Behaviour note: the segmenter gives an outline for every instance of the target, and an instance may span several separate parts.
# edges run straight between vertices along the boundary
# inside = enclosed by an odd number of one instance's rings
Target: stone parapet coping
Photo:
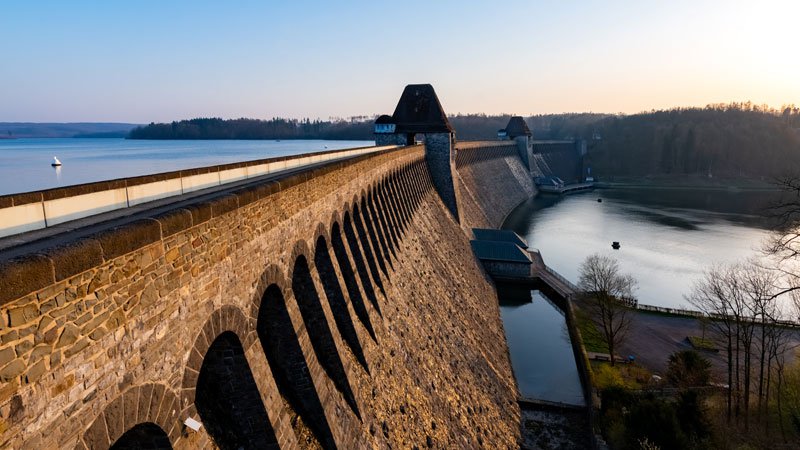
[[[379,155],[418,147],[385,146],[365,148],[355,156],[332,159],[324,165],[317,165],[301,172],[294,172],[259,183],[254,183],[222,192],[211,199],[201,200],[122,225],[101,231],[89,236],[70,241],[57,243],[40,251],[0,262],[0,306],[50,285],[66,279],[117,257],[153,243],[178,232],[200,224],[216,217],[312,179]],[[325,154],[340,154],[346,151],[325,152]],[[288,158],[277,158],[283,161]]]
[[[256,177],[313,164],[386,150],[397,146],[381,146],[336,150],[277,157],[243,162],[190,169],[69,186],[59,188],[0,196],[0,238],[52,226],[101,213],[133,206],[232,182]]]

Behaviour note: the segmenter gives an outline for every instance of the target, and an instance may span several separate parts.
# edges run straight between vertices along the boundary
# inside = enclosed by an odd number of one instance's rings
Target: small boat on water
[[[53,157],[53,161],[51,164],[52,167],[58,167],[62,166],[62,164],[59,159],[55,156]]]
[[[617,241],[613,241],[612,244],[612,248],[616,250],[620,248],[620,243]]]

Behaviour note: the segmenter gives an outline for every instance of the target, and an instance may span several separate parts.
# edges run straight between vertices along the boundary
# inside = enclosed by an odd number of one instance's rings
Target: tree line
[[[800,171],[800,108],[792,104],[776,109],[747,103],[711,104],[703,108],[679,108],[652,111],[629,115],[584,113],[550,114],[530,116],[526,119],[535,139],[585,139],[588,143],[588,154],[585,162],[598,177],[665,175],[693,175],[753,178],[783,175],[789,170]],[[358,116],[347,119],[322,120],[273,118],[268,120],[201,118],[164,123],[153,123],[133,129],[127,137],[134,139],[326,139],[373,140],[373,116]],[[497,140],[497,131],[505,127],[511,115],[458,114],[448,117],[460,140]]]
[[[295,139],[365,140],[372,139],[372,121],[360,120],[347,121],[343,120],[321,121],[323,120],[274,118],[267,120],[242,118],[238,119],[204,118],[198,118],[167,123],[153,123],[133,129],[127,137],[131,139],[168,139],[182,140],[189,139],[247,139],[252,140]]]

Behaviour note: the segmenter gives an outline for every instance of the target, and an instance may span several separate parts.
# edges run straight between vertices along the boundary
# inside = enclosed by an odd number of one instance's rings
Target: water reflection
[[[510,299],[500,294],[500,308],[510,352],[511,359],[521,396],[525,398],[579,405],[584,405],[580,381],[566,327],[564,315],[548,298],[538,291],[530,291],[527,302],[521,302],[518,297]]]
[[[692,281],[700,277],[703,270],[716,262],[732,262],[756,255],[772,224],[765,216],[768,207],[779,198],[779,193],[768,191],[746,191],[667,189],[604,189],[564,197],[542,196],[529,200],[510,214],[504,225],[527,239],[531,247],[541,250],[546,263],[571,280],[577,281],[580,263],[590,254],[599,253],[616,257],[625,272],[631,273],[639,283],[638,297],[641,303],[672,307],[689,307],[683,296],[689,292]],[[611,249],[611,241],[621,241],[621,250]]]

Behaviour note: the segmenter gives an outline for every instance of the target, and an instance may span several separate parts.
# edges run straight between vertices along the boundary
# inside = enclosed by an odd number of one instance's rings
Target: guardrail
[[[577,285],[576,285],[566,278],[553,269],[546,265],[544,265],[546,272],[553,276],[570,288],[576,293],[580,291]]]
[[[372,153],[399,147],[393,145],[326,151],[199,168],[85,184],[40,191],[0,196],[0,238],[49,227],[101,213],[125,208],[156,200],[188,193],[233,182],[280,172],[304,166]]]

